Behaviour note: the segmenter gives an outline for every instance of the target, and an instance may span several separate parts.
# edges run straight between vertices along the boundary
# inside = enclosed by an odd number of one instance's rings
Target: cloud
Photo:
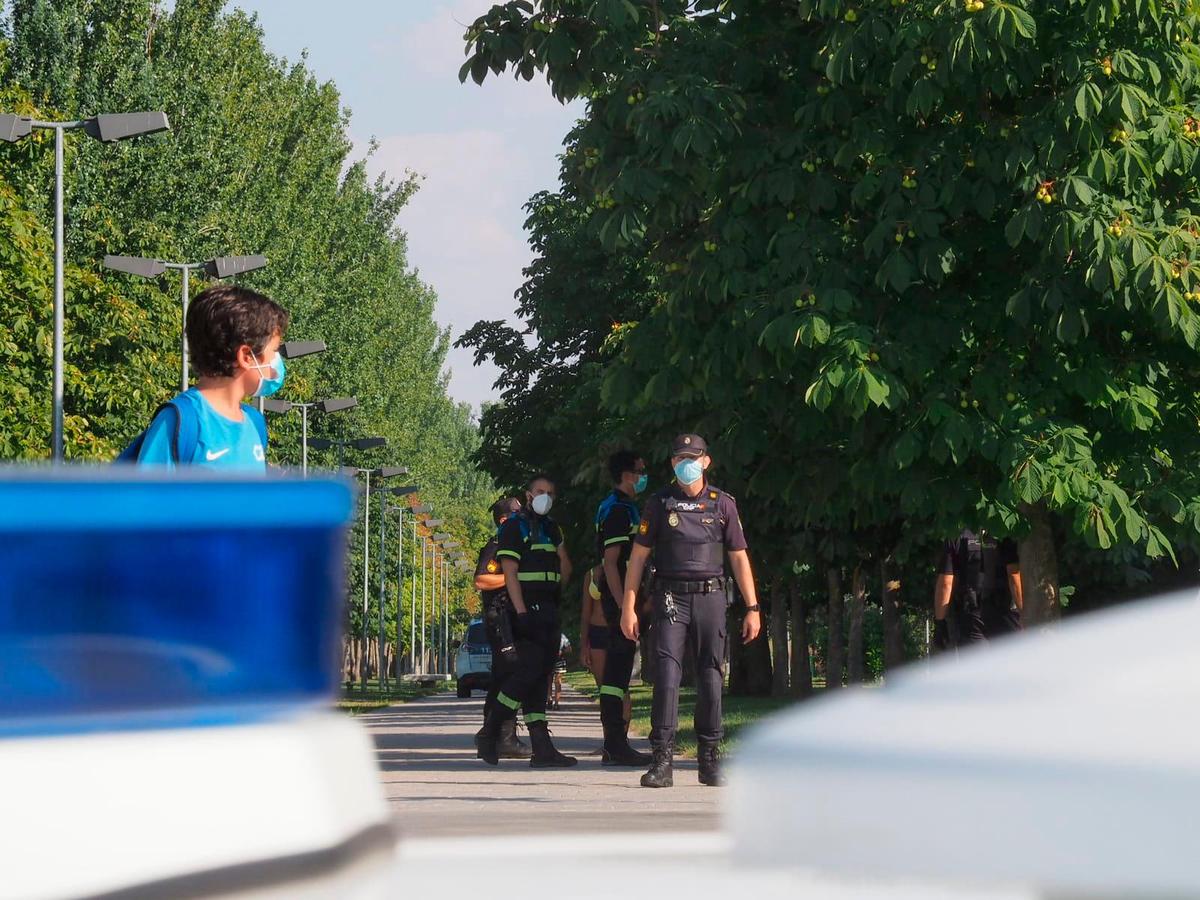
[[[526,155],[505,135],[496,131],[471,130],[462,132],[397,135],[377,139],[379,147],[370,164],[373,174],[385,170],[394,175],[410,170],[424,177],[420,189],[397,219],[408,235],[409,261],[438,293],[437,320],[451,327],[454,339],[481,318],[511,318],[515,306],[513,295],[523,281],[522,271],[532,256],[521,229],[519,208],[526,198],[522,186],[537,177]],[[491,395],[496,372],[491,366],[475,369],[470,351],[453,350],[450,361],[453,396],[477,404]]]
[[[399,122],[416,120],[426,127],[414,133],[386,132],[377,137],[378,149],[369,164],[372,174],[386,171],[396,177],[410,170],[422,176],[421,188],[397,219],[408,235],[409,261],[438,294],[437,319],[458,337],[479,319],[513,318],[514,298],[532,254],[523,230],[525,202],[537,191],[555,187],[561,141],[580,110],[561,106],[544,84],[516,82],[506,75],[490,79],[482,86],[457,83],[457,72],[464,60],[462,35],[483,7],[477,0],[438,3],[421,21],[377,32],[367,51],[397,84],[416,87],[395,93]],[[474,368],[471,352],[451,350],[451,394],[476,405],[494,396],[495,367]],[[356,131],[365,124],[355,119]]]

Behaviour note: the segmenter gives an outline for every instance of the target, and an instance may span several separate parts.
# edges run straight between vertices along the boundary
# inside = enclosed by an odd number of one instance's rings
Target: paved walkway
[[[360,717],[375,741],[382,778],[403,835],[422,838],[496,834],[500,832],[533,834],[596,833],[619,831],[688,832],[715,830],[718,826],[718,790],[698,785],[694,759],[676,762],[674,789],[646,790],[637,783],[643,770],[601,767],[598,752],[602,737],[596,704],[566,687],[561,710],[549,712],[553,737],[560,750],[581,759],[573,769],[532,770],[525,761],[505,760],[493,768],[476,759],[472,739],[482,720],[482,694],[467,700],[440,694]],[[644,740],[636,740],[637,749],[648,750]]]

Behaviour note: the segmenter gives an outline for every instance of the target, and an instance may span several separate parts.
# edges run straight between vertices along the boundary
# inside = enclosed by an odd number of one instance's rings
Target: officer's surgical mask
[[[278,392],[283,386],[286,370],[284,360],[277,350],[271,361],[266,364],[261,364],[252,352],[255,363],[251,367],[259,371],[260,379],[259,385],[253,393],[252,397],[268,397]]]
[[[538,516],[545,516],[551,509],[553,505],[553,497],[549,494],[540,494],[532,499],[531,504],[532,509]]]
[[[648,476],[644,473],[637,478],[634,488],[635,493],[639,494],[645,491],[648,484]]]
[[[674,465],[674,472],[676,477],[680,484],[686,485],[690,485],[700,480],[703,476],[704,470],[702,465],[698,459],[683,459]]]

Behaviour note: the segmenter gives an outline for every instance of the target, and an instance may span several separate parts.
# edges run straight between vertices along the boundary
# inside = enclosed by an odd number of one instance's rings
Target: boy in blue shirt
[[[286,310],[262,294],[234,285],[220,285],[204,291],[188,306],[185,330],[197,383],[160,410],[143,437],[135,459],[139,464],[165,466],[170,470],[179,465],[199,465],[225,471],[265,473],[266,429],[261,412],[242,402],[245,397],[269,396],[281,388],[286,370],[279,349],[290,318]],[[192,420],[181,426],[183,418]]]

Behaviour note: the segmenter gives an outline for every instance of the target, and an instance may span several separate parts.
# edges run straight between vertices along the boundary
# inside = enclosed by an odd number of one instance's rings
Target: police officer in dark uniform
[[[1021,630],[1022,588],[1016,542],[1011,539],[998,540],[987,533],[964,529],[956,539],[944,544],[934,595],[934,644],[939,649],[982,643]]]
[[[500,529],[510,516],[520,509],[521,501],[515,498],[506,498],[496,502],[491,509],[497,531],[480,551],[474,578],[474,586],[480,593],[486,631],[492,652],[492,675],[483,710],[485,720],[496,702],[501,679],[515,667],[517,655],[512,627],[512,615],[504,585],[504,579],[496,553],[499,547],[498,538]],[[516,718],[504,719],[497,743],[497,756],[502,759],[529,759],[531,754],[530,748],[516,737]],[[475,744],[478,751],[482,729],[475,737]]]
[[[705,472],[711,463],[706,443],[698,434],[682,434],[674,440],[670,454],[676,482],[648,500],[627,568],[622,609],[622,631],[634,641],[640,632],[635,607],[637,591],[647,560],[653,551],[655,570],[652,593],[654,607],[657,653],[653,699],[651,741],[654,763],[640,781],[644,787],[670,787],[673,783],[672,764],[684,648],[695,654],[697,685],[695,727],[699,744],[699,782],[709,786],[721,785],[717,747],[722,736],[721,703],[726,645],[726,583],[723,558],[727,552],[733,574],[747,607],[740,636],[745,644],[755,639],[761,631],[760,612],[746,543],[734,497],[706,483]]]
[[[499,531],[497,556],[505,579],[505,588],[513,614],[517,658],[515,667],[501,678],[496,699],[479,736],[478,756],[490,765],[498,764],[498,740],[505,722],[515,717],[517,708],[522,707],[532,746],[531,766],[537,768],[574,766],[578,760],[557,751],[550,739],[546,713],[548,686],[560,650],[561,628],[558,603],[561,582],[569,579],[571,566],[558,525],[548,516],[555,497],[555,485],[546,475],[538,475],[528,483],[525,506],[507,520]]]
[[[628,742],[628,723],[624,718],[625,699],[628,693],[637,644],[622,633],[620,623],[620,604],[628,561],[641,519],[634,497],[645,489],[647,481],[645,462],[632,451],[624,450],[613,454],[607,462],[614,489],[599,505],[595,519],[597,552],[602,562],[603,577],[599,580],[600,600],[609,631],[607,650],[600,688],[600,713],[604,736],[602,765],[645,767],[652,761],[649,755],[635,750]]]

